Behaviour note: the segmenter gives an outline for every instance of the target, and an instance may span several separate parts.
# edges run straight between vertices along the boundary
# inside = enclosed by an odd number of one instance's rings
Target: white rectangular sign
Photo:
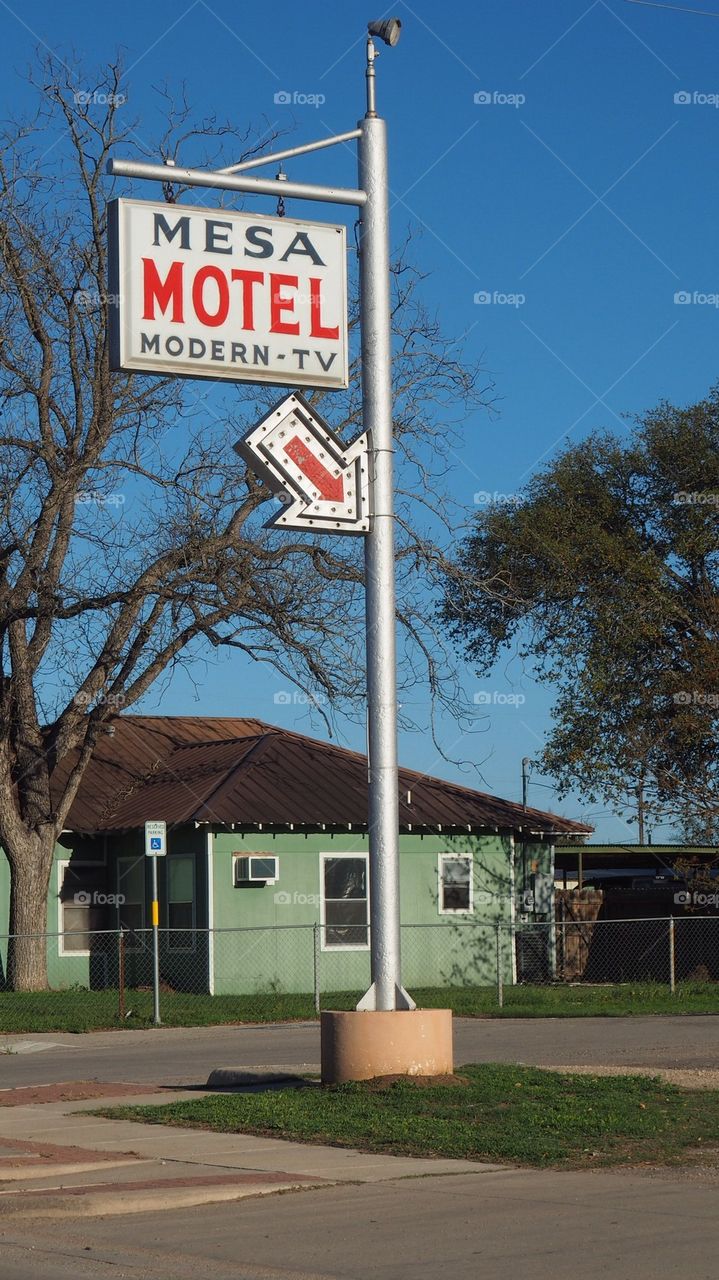
[[[152,857],[165,856],[167,852],[166,837],[166,825],[165,821],[149,821],[145,823],[145,851],[146,855]]]
[[[343,226],[247,213],[117,198],[109,204],[109,279],[111,367],[118,370],[298,386],[345,388],[348,384],[346,234]]]

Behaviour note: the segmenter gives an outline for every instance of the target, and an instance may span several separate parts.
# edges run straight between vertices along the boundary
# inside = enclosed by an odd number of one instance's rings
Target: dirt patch
[[[659,1165],[648,1162],[628,1166],[611,1168],[611,1172],[617,1174],[632,1174],[663,1181],[690,1183],[697,1185],[712,1186],[719,1186],[719,1149],[708,1146],[704,1148],[694,1148],[682,1153],[681,1163],[674,1161]]]
[[[538,1064],[542,1069],[564,1074],[608,1076],[638,1075],[659,1078],[680,1088],[691,1090],[708,1089],[719,1090],[719,1068],[673,1068],[638,1066],[627,1064],[621,1066],[609,1065],[567,1065],[559,1066]]]
[[[152,1085],[109,1083],[93,1081],[76,1081],[46,1085],[21,1087],[0,1091],[0,1106],[13,1106],[57,1102],[71,1102],[110,1097],[110,1098],[152,1094],[154,1090]]]
[[[138,1160],[145,1160],[144,1156],[136,1152],[125,1152],[90,1150],[84,1148],[45,1143],[40,1143],[3,1137],[1,1141],[0,1178],[3,1169],[43,1164],[94,1163],[101,1164],[105,1162],[116,1163],[118,1155],[131,1156]]]
[[[467,1086],[470,1082],[468,1078],[454,1074],[445,1074],[433,1076],[421,1075],[410,1075],[398,1073],[380,1076],[361,1082],[371,1092],[378,1092],[388,1089],[398,1082],[409,1083],[420,1088],[430,1088],[450,1086]]]

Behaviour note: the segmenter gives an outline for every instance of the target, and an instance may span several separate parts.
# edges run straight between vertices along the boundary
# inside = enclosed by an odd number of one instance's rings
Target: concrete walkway
[[[306,1145],[249,1135],[217,1133],[104,1119],[90,1114],[95,1109],[116,1103],[162,1103],[201,1096],[200,1091],[153,1092],[128,1098],[119,1087],[117,1096],[79,1102],[47,1102],[3,1107],[0,1111],[0,1218],[74,1217],[141,1212],[243,1198],[285,1190],[344,1183],[373,1183],[420,1176],[465,1173],[477,1176],[501,1167],[464,1161],[433,1160],[366,1154],[340,1148]]]

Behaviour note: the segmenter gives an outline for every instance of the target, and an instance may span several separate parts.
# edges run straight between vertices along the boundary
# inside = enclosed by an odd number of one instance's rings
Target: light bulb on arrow
[[[366,535],[370,527],[369,433],[365,433],[346,446],[299,393],[293,393],[274,407],[234,448],[281,499],[285,507],[268,521],[268,525],[308,531]]]

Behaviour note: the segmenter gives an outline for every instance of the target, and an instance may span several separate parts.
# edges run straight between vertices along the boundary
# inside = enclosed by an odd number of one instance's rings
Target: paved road
[[[319,1030],[316,1023],[114,1032],[67,1035],[0,1036],[0,1088],[71,1080],[92,1079],[173,1085],[204,1084],[211,1070],[220,1067],[319,1069]],[[488,1061],[520,1062],[539,1065],[602,1065],[707,1068],[719,1068],[719,1017],[709,1016],[668,1017],[482,1020],[460,1019],[455,1020],[455,1063]]]
[[[345,1186],[167,1212],[71,1221],[10,1223],[0,1238],[3,1280],[99,1280],[113,1274],[131,1280],[308,1280],[489,1280],[530,1275],[535,1280],[607,1280],[673,1280],[691,1275],[692,1280],[716,1280],[719,1243],[715,1186],[703,1187],[676,1180],[633,1174],[508,1171],[415,1179],[370,1186]]]

